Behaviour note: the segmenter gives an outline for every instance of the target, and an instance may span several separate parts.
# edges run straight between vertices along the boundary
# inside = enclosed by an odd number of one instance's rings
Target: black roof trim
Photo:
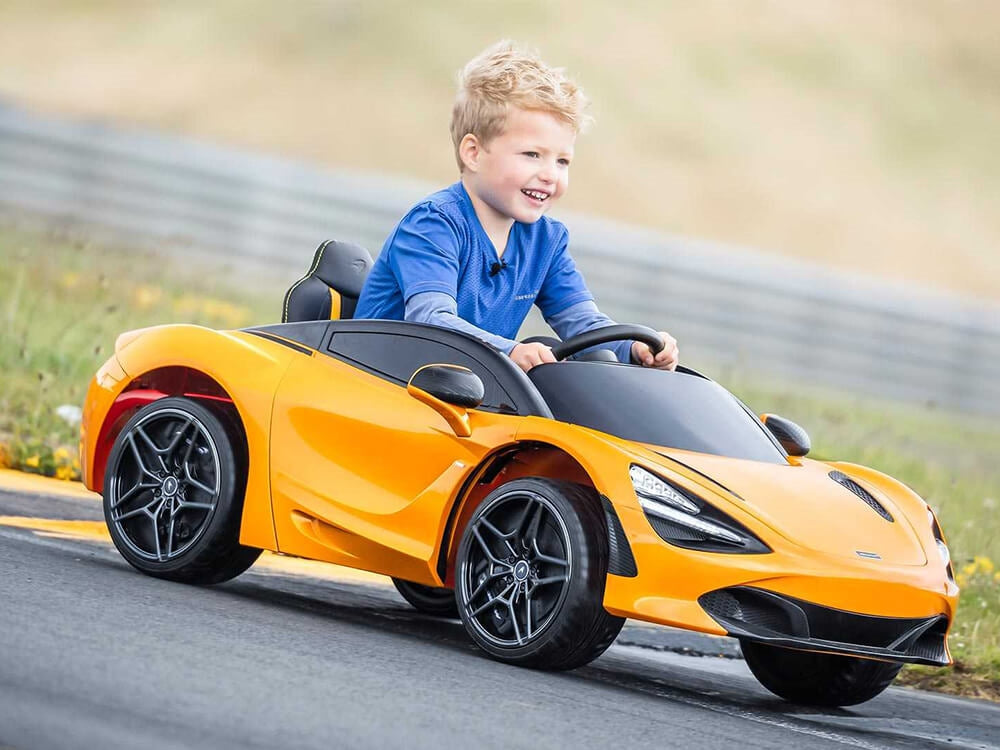
[[[305,321],[300,322],[277,324],[261,326],[256,326],[242,330],[267,337],[279,336],[284,339],[297,342],[314,350],[318,350],[323,342],[330,321]]]
[[[285,346],[305,355],[310,356],[313,352],[313,350],[299,344],[266,331],[253,329],[243,329],[248,333],[255,335]]]

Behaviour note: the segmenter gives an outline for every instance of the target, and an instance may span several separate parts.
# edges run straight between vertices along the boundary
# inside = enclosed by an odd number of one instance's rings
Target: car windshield
[[[763,424],[748,412],[736,398],[720,385],[694,374],[658,370],[608,363],[570,361],[537,366],[527,373],[550,408],[555,419],[594,429],[629,440],[670,448],[772,463],[787,463],[785,455],[765,431]]]

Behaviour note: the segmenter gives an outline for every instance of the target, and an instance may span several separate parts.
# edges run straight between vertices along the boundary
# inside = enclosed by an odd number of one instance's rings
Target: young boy
[[[365,283],[355,311],[355,318],[402,319],[452,328],[475,335],[503,351],[525,372],[538,364],[555,361],[550,348],[542,343],[519,343],[514,339],[532,304],[537,304],[547,322],[562,339],[615,323],[598,310],[568,250],[568,232],[562,224],[543,215],[565,193],[576,137],[584,122],[586,101],[580,89],[559,70],[548,67],[535,55],[502,41],[469,62],[463,70],[450,124],[461,181],[428,197],[408,212],[388,238]],[[667,346],[655,356],[643,342],[618,341],[613,347],[619,361],[672,370],[679,360],[676,342],[668,333],[660,332]]]

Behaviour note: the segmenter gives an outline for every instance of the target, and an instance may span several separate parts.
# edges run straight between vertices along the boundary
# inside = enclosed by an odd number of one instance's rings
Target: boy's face
[[[570,163],[573,156],[576,133],[572,127],[548,112],[511,108],[504,132],[478,148],[472,159],[466,161],[465,180],[495,219],[505,218],[524,223],[535,223],[567,189]]]

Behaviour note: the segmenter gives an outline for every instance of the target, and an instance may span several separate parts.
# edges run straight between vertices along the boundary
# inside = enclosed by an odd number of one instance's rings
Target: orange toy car
[[[904,662],[948,665],[946,636],[959,597],[942,532],[927,504],[903,484],[867,467],[806,459],[810,441],[802,429],[778,416],[757,417],[724,388],[693,370],[661,371],[600,360],[564,361],[585,348],[624,337],[662,345],[654,331],[638,326],[617,326],[585,334],[555,346],[556,362],[523,373],[506,356],[479,340],[452,330],[404,322],[349,319],[371,258],[354,246],[324,243],[309,274],[286,297],[284,323],[232,332],[176,324],[125,333],[90,385],[84,410],[82,449],[85,485],[103,493],[106,520],[114,542],[129,564],[152,576],[199,584],[223,582],[249,568],[263,548],[391,575],[403,595],[419,610],[461,617],[470,637],[494,659],[545,669],[570,669],[590,662],[612,644],[626,617],[740,639],[747,663],[766,688],[794,702],[844,706],[868,700],[888,686]]]

